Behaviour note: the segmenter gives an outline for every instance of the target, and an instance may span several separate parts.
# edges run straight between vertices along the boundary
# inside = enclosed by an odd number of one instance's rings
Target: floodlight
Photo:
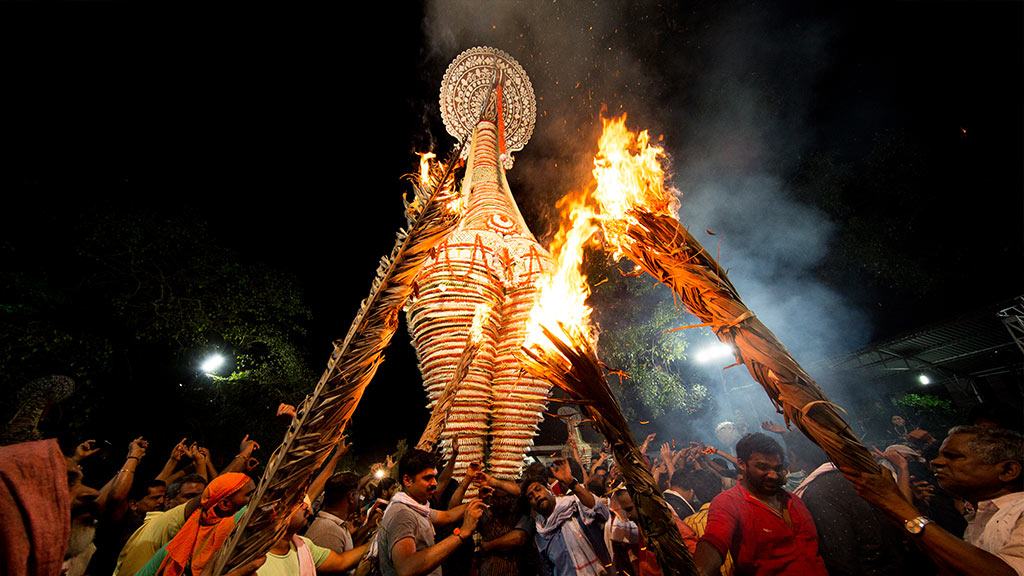
[[[697,352],[694,357],[695,361],[699,363],[706,363],[718,359],[725,358],[733,354],[733,350],[731,346],[719,343],[721,344],[712,345]]]
[[[208,374],[214,372],[224,364],[225,358],[219,354],[213,354],[206,359],[200,366],[201,371]]]

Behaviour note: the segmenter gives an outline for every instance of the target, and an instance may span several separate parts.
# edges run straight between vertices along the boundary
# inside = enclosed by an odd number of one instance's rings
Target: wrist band
[[[569,485],[568,483],[567,486],[569,490],[573,490],[579,483],[574,477],[572,481]]]
[[[126,459],[133,459],[140,460],[140,458],[136,456],[129,455]]]

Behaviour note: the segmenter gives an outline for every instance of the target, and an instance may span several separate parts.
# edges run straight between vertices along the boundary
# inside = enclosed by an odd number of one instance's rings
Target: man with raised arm
[[[608,574],[606,566],[611,562],[603,538],[603,527],[610,515],[607,505],[573,477],[568,462],[558,458],[550,470],[561,486],[563,493],[571,491],[572,495],[555,497],[547,485],[545,478],[527,477],[522,483],[522,492],[527,499],[534,517],[535,531],[534,540],[541,558],[541,571],[546,575],[568,576],[577,575],[586,576]]]
[[[433,456],[425,451],[414,449],[405,453],[398,463],[398,471],[403,490],[395,495],[385,511],[377,536],[378,556],[382,573],[386,576],[418,576],[426,574],[440,576],[442,562],[465,542],[471,540],[484,507],[483,501],[478,500],[446,510],[431,510],[429,503],[437,488],[438,471]],[[453,534],[435,543],[433,524],[448,524],[462,519],[462,524]]]

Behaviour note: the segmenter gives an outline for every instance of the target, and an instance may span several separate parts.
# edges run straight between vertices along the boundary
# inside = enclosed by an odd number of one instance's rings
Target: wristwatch
[[[913,535],[918,535],[921,533],[925,526],[933,522],[930,518],[922,515],[912,519],[905,521],[904,525],[907,532]]]

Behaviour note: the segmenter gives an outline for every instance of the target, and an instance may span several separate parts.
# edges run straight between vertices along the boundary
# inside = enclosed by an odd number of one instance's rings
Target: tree
[[[690,369],[686,361],[688,342],[685,331],[670,331],[690,323],[692,318],[685,311],[677,307],[670,290],[647,277],[626,275],[620,271],[620,267],[604,258],[587,258],[587,275],[595,289],[590,301],[601,331],[598,346],[599,357],[611,368],[625,372],[629,378],[609,377],[612,387],[628,420],[649,420],[674,412],[693,413],[705,409],[710,399],[704,375]]]
[[[297,403],[316,381],[299,344],[311,315],[293,278],[257,262],[245,262],[220,244],[202,223],[143,214],[103,212],[89,215],[42,246],[33,238],[10,239],[2,246],[13,265],[0,272],[3,304],[0,308],[1,378],[5,400],[27,380],[50,373],[64,373],[76,379],[79,388],[63,410],[73,410],[73,417],[62,418],[61,431],[71,440],[134,429],[149,436],[168,434],[171,443],[185,436],[205,442],[218,454],[230,455],[245,432],[272,446],[283,432],[272,417],[278,402]],[[223,378],[198,374],[200,356],[214,349],[235,359],[232,372]]]

